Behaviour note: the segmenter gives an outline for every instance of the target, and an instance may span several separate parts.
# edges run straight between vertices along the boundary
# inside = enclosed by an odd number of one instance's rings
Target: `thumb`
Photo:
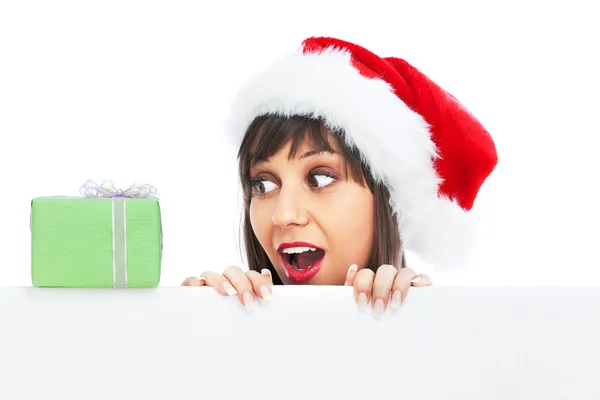
[[[357,266],[358,265],[354,264],[349,267],[344,285],[345,286],[352,286],[354,285],[354,281],[357,273]]]

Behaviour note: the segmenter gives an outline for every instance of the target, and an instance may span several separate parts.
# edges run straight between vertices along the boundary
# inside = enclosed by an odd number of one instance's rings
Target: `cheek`
[[[373,229],[374,220],[373,215],[373,205],[364,203],[356,207],[346,215],[345,222],[343,226],[344,236],[344,243],[352,245],[346,247],[346,254],[354,260],[350,263],[359,263],[364,265],[367,261],[372,247]]]
[[[272,241],[272,232],[273,228],[272,219],[272,214],[264,205],[253,203],[251,203],[249,208],[250,222],[254,233],[263,248],[269,248],[269,245]]]
[[[372,246],[374,223],[374,202],[372,194],[367,191],[357,190],[342,197],[337,201],[337,206],[330,209],[327,213],[323,213],[322,218],[325,224],[329,243],[334,257],[335,269],[340,269],[344,276],[349,266],[354,263],[364,266],[368,260]]]

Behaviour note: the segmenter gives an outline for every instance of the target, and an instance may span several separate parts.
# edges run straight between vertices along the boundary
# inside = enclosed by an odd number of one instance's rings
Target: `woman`
[[[487,131],[458,101],[405,61],[395,58],[381,58],[358,45],[331,38],[310,38],[304,41],[300,50],[283,58],[247,83],[234,103],[228,135],[238,149],[239,174],[244,194],[244,240],[249,272],[233,266],[222,273],[205,272],[198,278],[187,278],[183,286],[213,286],[221,295],[237,295],[246,307],[252,307],[256,297],[270,299],[273,284],[352,285],[359,308],[365,308],[371,302],[375,313],[381,315],[389,304],[396,307],[401,304],[410,286],[428,286],[432,280],[406,267],[405,249],[411,250],[424,259],[437,264],[454,264],[466,261],[470,245],[471,211],[478,190],[497,164],[496,148]]]

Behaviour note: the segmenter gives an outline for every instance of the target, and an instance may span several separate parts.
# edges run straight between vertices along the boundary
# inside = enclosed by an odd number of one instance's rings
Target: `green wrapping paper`
[[[117,288],[151,288],[159,285],[161,272],[162,244],[162,233],[159,201],[154,197],[155,189],[149,185],[135,185],[124,191],[115,189],[112,185],[105,182],[100,187],[89,180],[81,189],[82,197],[40,197],[32,199],[31,208],[31,270],[33,286],[40,287]]]

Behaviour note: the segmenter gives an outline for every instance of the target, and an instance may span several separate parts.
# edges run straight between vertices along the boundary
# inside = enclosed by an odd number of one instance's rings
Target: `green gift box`
[[[81,189],[82,197],[55,196],[34,198],[31,203],[31,272],[33,286],[40,287],[115,288],[149,288],[158,286],[161,273],[162,245],[162,228],[159,203],[155,195],[156,191],[151,185],[134,185],[126,190],[116,190],[112,184],[106,181],[100,186],[88,180]]]

